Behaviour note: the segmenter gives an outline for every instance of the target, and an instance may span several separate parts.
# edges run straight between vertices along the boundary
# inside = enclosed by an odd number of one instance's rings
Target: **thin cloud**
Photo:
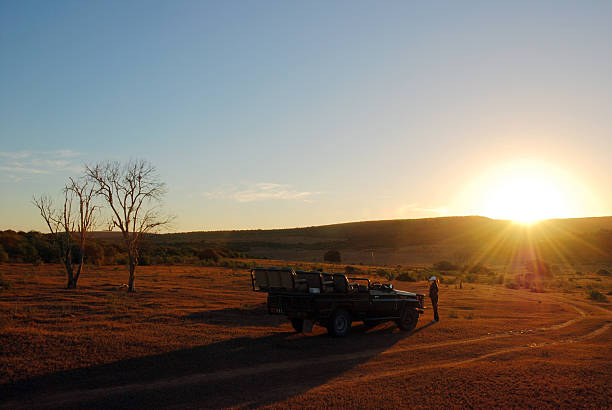
[[[31,168],[17,165],[18,166],[0,166],[0,171],[2,171],[20,174],[45,174],[49,173],[47,171],[35,168]]]
[[[449,214],[450,208],[446,206],[442,206],[433,208],[419,206],[417,202],[400,206],[396,211],[397,215],[401,217],[407,217],[430,216],[445,216]]]
[[[19,181],[24,178],[36,175],[49,174],[59,172],[79,172],[83,169],[76,161],[83,154],[69,149],[62,150],[46,151],[30,151],[26,150],[9,152],[6,151],[0,152],[0,171],[8,174],[9,179],[15,181]]]
[[[268,200],[300,200],[306,202],[312,202],[312,196],[319,194],[315,192],[295,190],[291,185],[262,182],[250,185],[244,189],[234,188],[226,188],[210,192],[206,192],[203,194],[206,198],[213,199],[231,199],[241,203],[245,203]]]

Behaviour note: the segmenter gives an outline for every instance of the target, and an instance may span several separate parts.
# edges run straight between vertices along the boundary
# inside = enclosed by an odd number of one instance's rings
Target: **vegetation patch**
[[[600,292],[601,291],[594,289],[590,289],[592,290],[587,291],[587,294],[590,299],[599,302],[606,302],[607,300],[606,296]]]

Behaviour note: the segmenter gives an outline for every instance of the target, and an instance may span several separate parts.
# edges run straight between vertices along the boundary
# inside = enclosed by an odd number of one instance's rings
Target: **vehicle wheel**
[[[406,306],[403,310],[400,318],[397,322],[400,329],[405,331],[409,331],[413,330],[416,326],[418,321],[418,312],[414,309],[410,307]]]
[[[337,309],[332,315],[329,320],[327,327],[329,334],[335,337],[342,337],[346,336],[349,332],[351,327],[351,318],[349,312],[343,309]]]
[[[301,333],[303,330],[304,319],[298,318],[293,318],[292,320],[291,318],[291,323],[294,329],[297,333]]]

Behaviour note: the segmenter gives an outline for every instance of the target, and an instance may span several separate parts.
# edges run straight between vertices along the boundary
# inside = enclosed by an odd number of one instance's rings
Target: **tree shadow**
[[[333,338],[324,333],[307,335],[285,332],[257,338],[241,337],[202,346],[142,357],[127,359],[107,364],[51,373],[17,382],[0,385],[0,407],[13,408],[155,408],[175,406],[183,407],[216,408],[233,406],[254,407],[273,403],[298,395],[318,386],[383,352],[402,340],[432,325],[428,323],[411,332],[401,332],[392,324],[380,325],[373,329],[354,324],[351,334],[345,338]]]

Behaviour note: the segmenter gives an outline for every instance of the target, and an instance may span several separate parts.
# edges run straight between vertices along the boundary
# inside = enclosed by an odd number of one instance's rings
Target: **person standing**
[[[438,287],[439,282],[438,278],[434,276],[429,278],[430,285],[429,288],[429,294],[431,301],[434,313],[434,321],[437,322],[439,321],[438,308],[438,299],[439,285]]]

